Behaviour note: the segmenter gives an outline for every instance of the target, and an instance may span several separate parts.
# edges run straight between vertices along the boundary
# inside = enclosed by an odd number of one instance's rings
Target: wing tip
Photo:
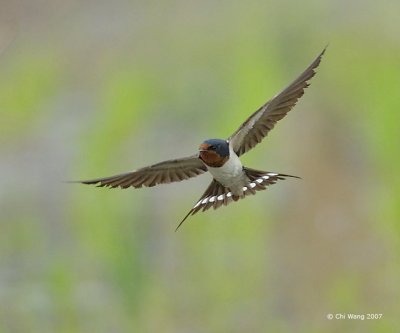
[[[98,180],[99,181],[92,180],[94,181],[90,180],[64,180],[61,182],[69,184],[86,184],[91,185],[101,182]]]
[[[91,180],[75,180],[69,181],[71,180],[63,181],[65,183],[75,184],[94,185],[97,187],[104,187],[113,188],[120,187],[123,189],[127,188],[125,187],[123,187],[118,184],[116,186],[109,183],[104,182],[104,179],[95,179]]]
[[[330,42],[328,42],[323,49],[319,56],[320,57],[322,57],[324,55],[330,44]]]
[[[318,67],[329,45],[329,43],[326,44],[326,45],[320,53],[316,58],[313,63],[312,63],[310,67],[314,70]]]

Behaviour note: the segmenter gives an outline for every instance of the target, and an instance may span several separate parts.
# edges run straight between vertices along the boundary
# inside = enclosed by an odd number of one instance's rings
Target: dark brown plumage
[[[315,69],[317,68],[326,49],[324,49],[320,54],[309,66],[305,71],[286,88],[262,106],[248,118],[228,140],[229,140],[236,154],[239,156],[247,152],[263,140],[274,126],[276,122],[283,118],[295,105],[300,97],[304,94],[304,89],[308,87],[309,85],[308,81],[316,74]]]
[[[284,117],[295,105],[309,85],[309,80],[315,75],[315,71],[318,66],[325,51],[325,48],[302,74],[287,87],[262,106],[249,117],[245,121],[227,140],[219,139],[206,139],[199,148],[199,154],[183,158],[166,161],[126,173],[110,177],[79,181],[84,184],[96,184],[100,187],[122,188],[135,187],[133,188],[147,187],[181,181],[201,174],[208,171],[214,176],[213,180],[202,196],[181,222],[178,227],[185,221],[188,216],[196,214],[199,210],[204,211],[212,207],[216,209],[231,202],[236,201],[250,194],[254,194],[279,180],[296,176],[260,171],[244,167],[238,157],[247,152],[263,140],[278,121]]]
[[[205,211],[211,208],[216,209],[222,206],[246,197],[246,195],[254,195],[258,191],[265,190],[270,185],[274,184],[279,180],[285,180],[287,177],[300,178],[296,176],[284,174],[280,174],[252,169],[250,168],[244,167],[244,171],[248,179],[248,185],[242,196],[238,197],[233,195],[230,190],[222,185],[214,179],[193,208],[188,213],[176,228],[176,231],[189,216],[193,215],[200,211]]]
[[[132,187],[139,188],[143,186],[150,187],[160,184],[167,184],[173,182],[181,181],[193,177],[197,176],[207,171],[206,167],[198,157],[198,154],[184,158],[165,161],[146,167],[126,173],[104,178],[100,178],[91,180],[77,181],[84,184],[98,184],[99,187],[124,188]]]

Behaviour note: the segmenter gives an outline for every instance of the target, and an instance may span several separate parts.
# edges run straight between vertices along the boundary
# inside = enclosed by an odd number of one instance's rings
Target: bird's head
[[[220,167],[225,164],[225,163],[229,158],[229,142],[225,140],[219,139],[208,139],[203,142],[199,147],[199,158],[207,165],[211,167]]]

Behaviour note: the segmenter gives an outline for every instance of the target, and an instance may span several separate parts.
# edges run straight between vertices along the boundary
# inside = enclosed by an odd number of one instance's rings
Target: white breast
[[[211,167],[207,166],[208,170],[213,176],[216,180],[226,187],[232,188],[237,186],[234,185],[238,185],[240,187],[238,183],[242,183],[244,173],[242,164],[239,158],[233,150],[230,145],[230,156],[227,162],[221,167]]]

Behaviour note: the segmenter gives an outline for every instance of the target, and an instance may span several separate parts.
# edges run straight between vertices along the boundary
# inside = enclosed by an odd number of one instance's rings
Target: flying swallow
[[[264,190],[269,186],[288,177],[299,177],[272,172],[256,170],[243,166],[239,158],[261,142],[273,128],[276,122],[283,118],[295,105],[300,97],[304,94],[304,89],[309,86],[309,82],[314,75],[324,53],[325,48],[301,75],[297,77],[291,84],[263,105],[249,117],[240,126],[228,139],[207,139],[198,147],[198,153],[187,157],[169,160],[114,176],[89,180],[77,181],[84,184],[96,184],[100,187],[120,188],[124,189],[130,187],[138,188],[143,187],[152,187],[156,185],[182,181],[197,176],[206,172],[210,172],[213,178],[207,189],[193,207],[179,224],[177,230],[189,216],[212,208],[216,209],[222,206],[254,194],[259,191]]]

